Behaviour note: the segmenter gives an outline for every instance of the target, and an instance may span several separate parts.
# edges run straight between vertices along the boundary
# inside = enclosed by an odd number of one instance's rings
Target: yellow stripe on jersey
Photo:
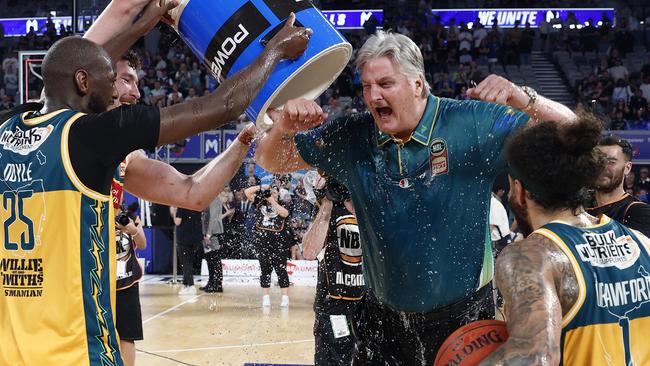
[[[340,256],[340,258],[344,261],[351,263],[361,263],[362,261],[362,257],[360,256],[351,256],[341,253]]]
[[[72,125],[77,119],[85,115],[84,113],[77,113],[67,121],[63,129],[61,140],[61,155],[67,175],[77,189],[85,195],[96,200],[104,202],[110,200],[110,195],[104,195],[85,186],[77,176],[72,166],[69,154],[68,143],[69,132]]]
[[[570,309],[563,317],[562,328],[566,327],[577,314],[582,307],[586,298],[586,286],[582,270],[576,259],[571,251],[563,240],[553,232],[547,229],[543,228],[533,232],[547,238],[556,244],[563,251],[570,261],[577,279],[578,280],[579,294],[578,298]]]
[[[357,219],[353,217],[351,218],[346,218],[336,222],[337,226],[340,225],[358,225]]]
[[[342,300],[353,301],[361,300],[363,298],[361,297],[352,297],[338,296],[334,296],[330,294],[329,294],[326,296],[332,299]]]
[[[33,126],[38,124],[49,120],[59,114],[67,110],[68,109],[60,109],[55,111],[54,111],[41,116],[30,118],[26,118],[27,113],[28,114],[32,112],[26,112],[21,115],[21,119],[24,124],[29,126]]]

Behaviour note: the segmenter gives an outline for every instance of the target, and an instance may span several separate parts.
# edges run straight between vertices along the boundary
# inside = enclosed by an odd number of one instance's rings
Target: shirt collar
[[[430,141],[434,125],[437,118],[440,102],[440,98],[430,95],[429,95],[424,112],[416,128],[409,139],[403,142],[405,143],[411,140],[415,141],[423,145],[428,146]],[[377,146],[381,147],[387,142],[393,140],[391,136],[377,129]]]

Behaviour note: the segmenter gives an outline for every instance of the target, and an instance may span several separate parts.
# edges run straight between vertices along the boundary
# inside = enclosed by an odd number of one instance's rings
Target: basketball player
[[[568,123],[576,116],[568,108],[537,95],[532,89],[519,87],[496,75],[491,75],[467,94],[485,101],[459,101],[432,96],[425,79],[421,52],[411,39],[400,34],[379,32],[369,38],[357,54],[357,66],[360,71],[365,101],[370,112],[334,120],[305,133],[297,132],[318,124],[323,117],[319,106],[305,101],[289,101],[281,113],[274,113],[275,123],[258,144],[256,161],[268,171],[283,172],[315,166],[348,187],[355,207],[364,254],[364,276],[369,290],[358,308],[358,336],[361,343],[355,360],[355,364],[429,365],[438,348],[451,332],[465,323],[495,317],[491,283],[493,262],[491,244],[487,238],[490,191],[493,180],[505,166],[501,151],[506,137],[514,130],[527,123],[530,117]]]
[[[632,145],[625,139],[615,136],[610,136],[602,139],[598,148],[607,156],[608,164],[598,179],[596,185],[596,201],[598,206],[587,211],[591,214],[596,215],[603,213],[630,228],[640,231],[650,237],[650,206],[625,192],[624,185],[624,178],[632,170]]]
[[[11,116],[0,128],[1,164],[5,168],[3,204],[0,208],[0,236],[4,239],[0,249],[0,275],[3,279],[3,288],[0,294],[0,339],[11,346],[0,348],[0,364],[28,364],[123,365],[117,342],[114,317],[116,254],[110,188],[114,172],[129,152],[172,142],[221,125],[239,116],[262,86],[280,59],[292,59],[304,52],[310,32],[289,22],[249,67],[225,81],[215,93],[167,108],[124,106],[104,113],[117,96],[114,86],[115,74],[108,54],[100,46],[82,38],[69,37],[59,41],[50,48],[42,64],[45,102],[40,110]],[[144,29],[137,21],[134,29]],[[152,22],[144,16],[139,22]]]
[[[595,148],[601,136],[601,123],[594,115],[580,114],[577,123],[567,126],[544,122],[521,131],[509,141],[506,148],[510,184],[509,203],[526,239],[507,246],[497,260],[496,282],[504,297],[509,339],[480,365],[603,365],[622,366],[650,364],[650,346],[647,341],[647,330],[650,325],[650,240],[641,233],[628,228],[604,215],[595,218],[586,213],[582,205],[587,187],[592,186],[607,163],[606,157]]]
[[[349,192],[344,186],[332,179],[328,179],[325,188],[325,196],[320,201],[319,210],[302,241],[305,258],[311,260],[319,256],[318,279],[314,304],[315,318],[314,330],[315,342],[315,366],[338,365],[350,365],[356,340],[351,328],[356,306],[361,299],[365,288],[362,273],[362,251],[357,224]]]

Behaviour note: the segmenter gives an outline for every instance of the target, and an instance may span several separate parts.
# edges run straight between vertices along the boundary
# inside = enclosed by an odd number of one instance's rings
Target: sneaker
[[[183,288],[179,291],[179,295],[196,295],[197,291],[195,286],[183,286]]]
[[[283,295],[281,300],[280,307],[289,307],[289,297],[287,295]]]
[[[271,305],[270,299],[270,295],[264,295],[262,299],[262,307],[270,307]]]
[[[221,285],[213,285],[215,286],[210,285],[209,286],[205,286],[202,290],[207,293],[219,293],[223,292],[223,289]]]

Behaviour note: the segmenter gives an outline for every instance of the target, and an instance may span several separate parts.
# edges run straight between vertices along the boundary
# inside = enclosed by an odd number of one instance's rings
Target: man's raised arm
[[[303,99],[287,101],[283,110],[270,111],[269,115],[274,122],[273,126],[257,143],[255,159],[258,164],[266,170],[275,173],[286,173],[311,167],[300,157],[294,138],[298,131],[305,131],[322,123],[328,117],[315,102]]]
[[[214,93],[183,103],[161,109],[160,120],[160,132],[158,144],[163,145],[201,132],[220,127],[226,123],[237,118],[253,100],[269,77],[277,64],[284,59],[294,59],[302,55],[306,48],[312,31],[308,28],[294,27],[295,15],[292,13],[282,29],[273,37],[264,50],[250,65],[224,81]]]
[[[85,34],[84,37],[98,44],[103,45],[132,26],[136,17],[152,0],[112,0]],[[159,3],[161,0],[153,0]]]

